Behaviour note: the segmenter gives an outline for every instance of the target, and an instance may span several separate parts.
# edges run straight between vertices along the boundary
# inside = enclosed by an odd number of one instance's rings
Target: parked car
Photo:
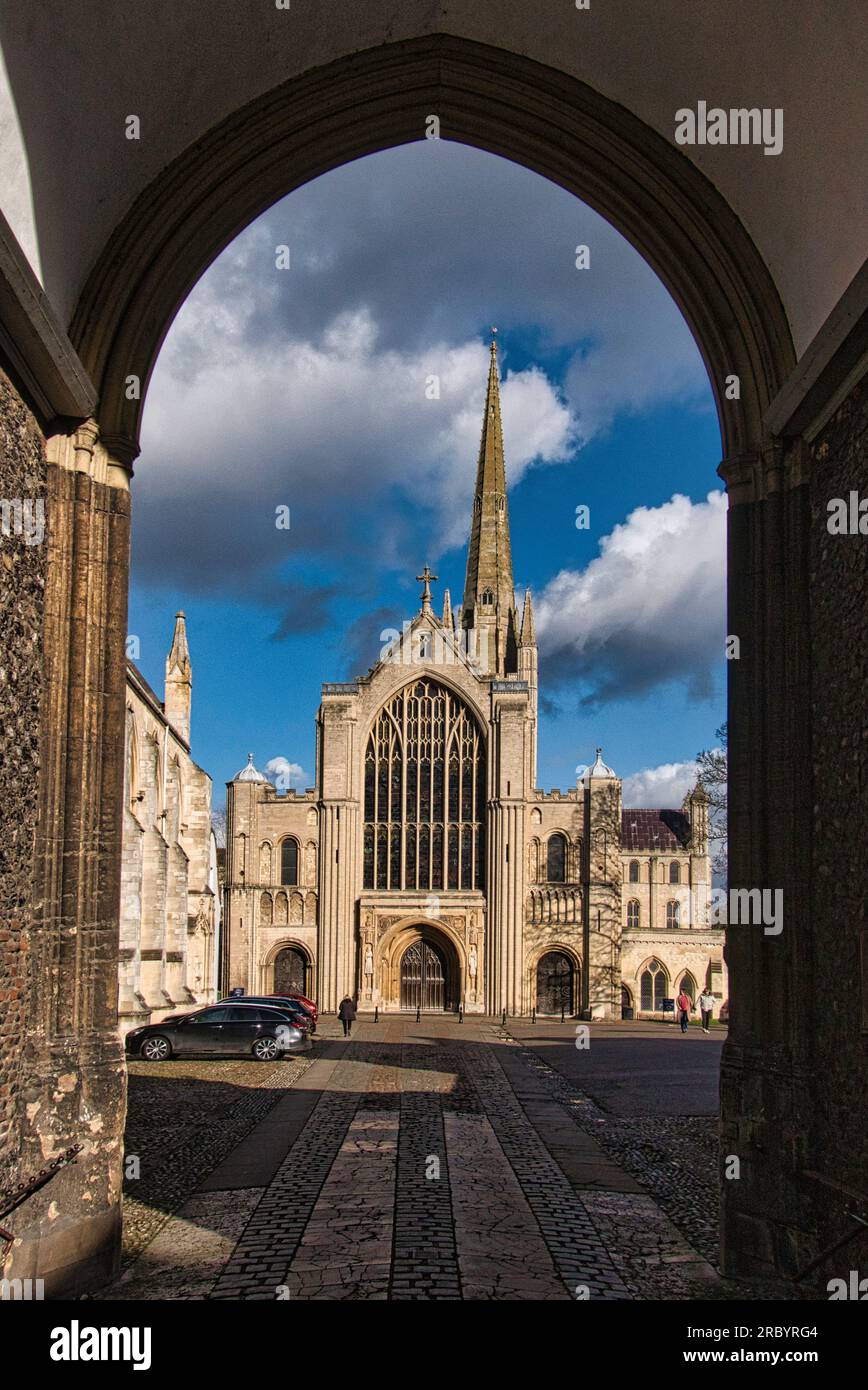
[[[240,1003],[236,1000],[229,1004],[221,1003],[135,1029],[125,1036],[126,1055],[161,1062],[172,1057],[203,1056],[252,1056],[258,1060],[271,1061],[282,1055],[311,1050],[312,1045],[309,1033],[297,1025],[295,1013],[272,1005]]]
[[[291,998],[296,1000],[301,1003],[316,1020],[318,1016],[318,1009],[315,1001],[305,996],[300,992],[295,990],[289,990],[283,995],[262,996],[272,998]]]
[[[218,1001],[222,1003],[231,1003],[235,1005],[252,1004],[261,1004],[274,1007],[282,1008],[290,1012],[299,1026],[309,1029],[311,1033],[316,1032],[316,1017],[312,1015],[298,999],[289,996],[259,995],[238,997],[228,1000]]]
[[[302,994],[299,990],[289,989],[285,993],[278,995],[278,994],[258,996],[262,998],[283,999],[291,998],[296,1000],[302,1004],[315,1019],[318,1017],[318,1009],[315,1001]]]

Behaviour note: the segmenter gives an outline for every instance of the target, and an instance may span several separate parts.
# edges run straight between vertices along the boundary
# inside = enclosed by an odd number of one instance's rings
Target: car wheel
[[[171,1046],[167,1038],[161,1035],[147,1038],[141,1046],[141,1056],[147,1060],[154,1061],[166,1061],[171,1055]]]
[[[270,1037],[261,1037],[256,1040],[253,1047],[253,1054],[257,1060],[264,1061],[269,1061],[274,1060],[278,1057],[280,1050],[276,1038]]]

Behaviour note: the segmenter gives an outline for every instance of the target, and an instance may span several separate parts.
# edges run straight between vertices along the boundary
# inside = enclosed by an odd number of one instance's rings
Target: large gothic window
[[[425,679],[403,689],[381,709],[367,744],[365,773],[364,883],[366,888],[436,890],[482,888],[484,875],[485,757],[481,731],[469,710],[457,696],[433,680]]]

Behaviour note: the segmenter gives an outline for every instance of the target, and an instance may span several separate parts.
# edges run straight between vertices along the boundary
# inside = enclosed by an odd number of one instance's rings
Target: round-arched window
[[[547,882],[566,882],[567,846],[566,837],[561,833],[557,833],[550,836],[547,843]]]
[[[294,886],[298,884],[298,861],[299,855],[298,842],[294,839],[290,838],[283,841],[281,847],[281,885]]]

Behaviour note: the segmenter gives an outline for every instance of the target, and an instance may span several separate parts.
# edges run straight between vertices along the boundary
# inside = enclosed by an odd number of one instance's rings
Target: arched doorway
[[[428,940],[423,938],[411,944],[403,953],[400,964],[400,1006],[401,1010],[443,1011],[447,1006],[447,974],[446,965],[442,952]]]
[[[489,51],[474,64],[471,46],[449,36],[433,36],[415,46],[409,80],[404,81],[398,44],[381,45],[373,59],[358,54],[345,67],[372,90],[363,102],[336,98],[332,78],[327,90],[318,73],[293,83],[293,109],[315,126],[314,95],[364,125],[369,142],[418,138],[419,110],[438,110],[441,90],[472,98],[449,102],[451,134],[502,150],[611,212],[624,209],[618,225],[639,244],[673,290],[701,342],[718,392],[727,460],[723,466],[739,510],[730,538],[735,631],[752,631],[755,613],[810,612],[803,587],[794,598],[775,568],[780,539],[797,531],[802,515],[778,483],[790,463],[766,447],[760,420],[791,365],[787,325],[770,278],[742,228],[716,191],[658,136],[569,77],[533,65],[533,80],[509,90],[526,59]],[[131,361],[146,382],[154,351],[170,317],[200,270],[197,255],[210,254],[259,209],[240,204],[237,187],[253,188],[262,204],[333,162],[366,152],[350,132],[329,129],[319,141],[292,127],[252,137],[254,115],[267,122],[276,100],[267,92],[262,110],[229,115],[230,127],[194,144],[189,156],[200,178],[190,178],[182,156],[138,202],[96,263],[70,331],[100,389],[101,447],[111,451],[110,476],[116,480],[137,452],[137,410],[124,386]],[[754,881],[753,844],[769,844],[791,874],[786,850],[797,811],[785,815],[766,795],[769,752],[740,733],[762,698],[772,727],[786,664],[792,667],[792,650],[781,642],[770,655],[770,670],[743,676],[733,698],[733,803],[751,829],[733,846],[734,882]],[[118,721],[98,716],[80,756],[111,768],[111,740]],[[774,766],[802,767],[808,715],[786,727]],[[55,839],[79,855],[75,807],[59,816],[45,818],[58,827]],[[732,944],[745,982],[759,978],[754,942]],[[761,1033],[767,1012],[753,1002],[741,1012],[745,1034]],[[105,632],[124,631],[123,585],[116,585],[119,614],[106,607]],[[731,372],[741,385],[738,402],[728,405],[720,399],[721,385]],[[96,710],[121,703],[120,676],[112,689],[98,689]],[[235,169],[225,169],[213,158],[212,143],[227,151],[240,145]],[[388,81],[370,82],[369,65],[389,63]],[[76,908],[81,921],[104,919],[82,899]],[[417,71],[433,58],[434,77],[426,84]],[[75,647],[57,646],[64,662],[78,657]],[[105,852],[110,872],[118,848],[110,841]],[[284,151],[293,168],[290,177],[274,151]],[[225,212],[225,226],[213,220],[216,200]],[[108,951],[103,968],[113,977],[117,964]],[[90,795],[121,795],[106,784]],[[532,95],[538,102],[527,118],[522,110]],[[116,505],[120,531],[129,512]],[[120,541],[119,572],[123,574],[125,542]],[[749,513],[764,508],[762,527]],[[57,660],[61,690],[65,667]],[[100,523],[108,509],[93,509]]]
[[[565,953],[553,951],[543,955],[537,965],[536,994],[536,1011],[543,1014],[572,1014],[574,1010],[573,963]]]
[[[278,952],[273,964],[273,994],[287,994],[293,991],[307,994],[308,978],[308,961],[304,952],[299,947],[285,947]]]

